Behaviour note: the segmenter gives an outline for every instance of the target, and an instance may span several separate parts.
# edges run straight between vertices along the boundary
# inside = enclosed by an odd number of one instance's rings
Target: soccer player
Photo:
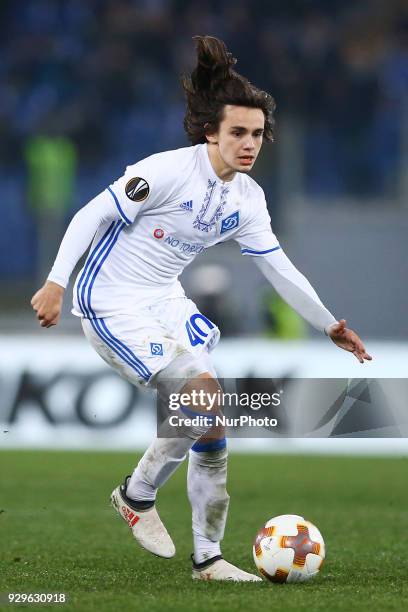
[[[32,298],[32,305],[43,328],[57,325],[60,316],[64,290],[77,262],[92,242],[88,257],[75,282],[73,313],[80,317],[85,336],[100,356],[131,383],[151,386],[166,396],[169,392],[218,394],[219,387],[209,354],[219,340],[219,330],[185,295],[178,276],[197,254],[215,244],[233,239],[239,243],[242,254],[252,257],[283,299],[311,324],[326,334],[340,347],[353,353],[361,363],[371,359],[359,337],[326,309],[309,283],[286,256],[272,230],[263,191],[249,175],[264,141],[273,139],[274,98],[257,88],[232,68],[236,61],[227,50],[223,42],[213,37],[201,36],[195,38],[197,47],[197,65],[190,76],[182,79],[187,102],[184,126],[192,146],[156,154],[127,167],[125,173],[79,211],[69,225],[46,283]],[[193,543],[193,579],[254,581],[259,579],[222,559],[220,546],[226,522],[229,499],[226,489],[227,451],[225,436],[211,433],[211,424],[183,425],[183,435],[176,437],[156,437],[132,473],[111,494],[112,504],[130,527],[134,537],[142,547],[159,556],[173,557],[175,547],[157,512],[155,503],[157,491],[170,477],[189,453],[188,494],[192,509]],[[205,413],[207,407],[203,401],[196,409],[181,405],[180,416]],[[207,414],[212,418],[218,411],[215,405]]]

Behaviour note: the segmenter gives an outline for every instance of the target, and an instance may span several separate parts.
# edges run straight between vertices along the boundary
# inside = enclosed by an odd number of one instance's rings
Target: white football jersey
[[[155,154],[127,168],[124,175],[105,190],[104,197],[113,199],[117,212],[117,218],[103,223],[95,235],[86,263],[78,275],[74,289],[74,314],[91,318],[134,313],[139,308],[166,298],[185,296],[178,278],[182,271],[201,252],[213,245],[232,239],[238,242],[244,255],[263,256],[281,247],[272,231],[263,191],[255,181],[245,174],[237,173],[231,182],[223,182],[217,177],[210,162],[206,143],[194,146]]]

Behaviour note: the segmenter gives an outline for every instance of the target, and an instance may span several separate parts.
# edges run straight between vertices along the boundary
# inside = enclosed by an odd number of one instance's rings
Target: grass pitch
[[[251,548],[255,533],[268,518],[283,513],[300,513],[319,527],[326,541],[327,559],[320,575],[310,583],[293,585],[212,583],[193,582],[190,577],[191,517],[185,488],[186,466],[182,467],[160,493],[158,503],[160,513],[176,544],[177,556],[170,560],[158,559],[138,547],[125,524],[108,505],[110,491],[133,467],[137,457],[132,454],[68,452],[0,452],[0,592],[66,592],[70,603],[47,608],[66,610],[120,610],[197,612],[259,610],[306,611],[407,610],[408,594],[407,578],[408,574],[407,546],[408,518],[407,459],[231,455],[229,471],[230,513],[223,548],[225,558],[255,573]]]

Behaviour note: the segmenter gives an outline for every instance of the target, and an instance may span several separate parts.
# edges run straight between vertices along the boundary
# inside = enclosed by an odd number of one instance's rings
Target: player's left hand
[[[360,363],[364,363],[364,360],[371,361],[372,357],[366,352],[364,345],[360,338],[353,330],[346,328],[346,320],[342,319],[337,323],[333,324],[326,329],[327,334],[337,346],[354,354]]]

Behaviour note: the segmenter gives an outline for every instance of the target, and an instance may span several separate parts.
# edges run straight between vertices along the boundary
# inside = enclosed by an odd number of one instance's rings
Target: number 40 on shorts
[[[195,313],[186,321],[185,325],[186,329],[191,345],[194,346],[205,343],[205,340],[209,334],[209,331],[214,329],[215,325],[206,317],[200,313]],[[200,320],[201,325],[197,324]]]

